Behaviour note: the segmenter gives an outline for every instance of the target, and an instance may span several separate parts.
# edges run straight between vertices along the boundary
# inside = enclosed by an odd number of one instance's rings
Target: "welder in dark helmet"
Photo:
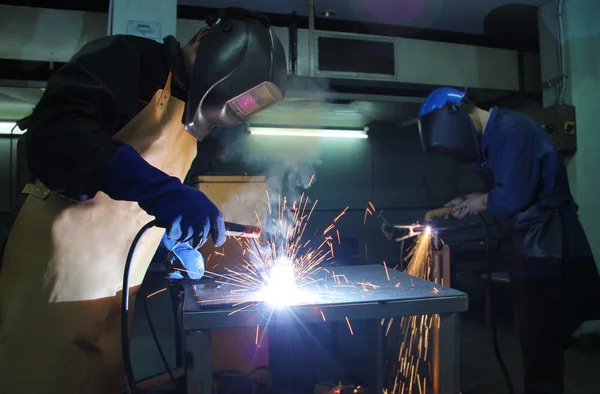
[[[49,80],[44,95],[31,116],[26,135],[28,165],[36,181],[27,186],[4,251],[0,277],[0,394],[59,393],[122,393],[123,371],[119,318],[124,264],[133,239],[143,225],[155,219],[158,226],[145,233],[137,246],[130,272],[131,291],[135,294],[160,243],[186,264],[198,265],[195,276],[202,275],[201,257],[186,242],[193,238],[205,242],[210,236],[218,246],[225,241],[224,221],[218,208],[201,192],[182,183],[197,153],[197,141],[203,139],[213,128],[234,126],[284,98],[287,70],[283,47],[263,15],[230,7],[211,17],[206,27],[182,48],[173,36],[165,38],[164,44],[134,36],[110,36],[88,43]]]
[[[498,108],[485,111],[470,102],[464,92],[449,88],[441,88],[432,92],[423,102],[419,115],[420,136],[425,152],[436,152],[453,157],[463,163],[474,163],[486,178],[487,193],[475,193],[452,200],[446,205],[454,207],[454,215],[459,218],[488,211],[495,217],[502,234],[501,249],[508,266],[517,308],[525,374],[525,394],[546,394],[563,393],[564,348],[573,331],[585,321],[600,318],[600,279],[590,247],[577,215],[577,207],[571,194],[564,164],[549,135],[534,120],[519,112]]]

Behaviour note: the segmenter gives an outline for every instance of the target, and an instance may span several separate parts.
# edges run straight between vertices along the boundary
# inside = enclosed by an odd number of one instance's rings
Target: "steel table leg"
[[[210,331],[187,331],[185,334],[185,345],[186,349],[185,366],[187,389],[187,394],[211,394],[212,390],[212,361],[211,338]]]
[[[374,393],[383,393],[384,369],[385,346],[384,339],[384,326],[381,327],[380,320],[372,320],[376,330],[376,345],[377,349],[376,354],[376,380],[374,388],[375,388]]]
[[[438,390],[435,394],[459,394],[460,391],[459,376],[459,319],[457,314],[440,315],[439,342],[439,370],[437,374],[439,381]]]

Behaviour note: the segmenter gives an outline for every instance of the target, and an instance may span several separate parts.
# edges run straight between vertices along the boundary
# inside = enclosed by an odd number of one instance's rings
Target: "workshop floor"
[[[461,380],[462,394],[503,394],[507,392],[502,374],[494,355],[490,331],[483,322],[482,312],[475,304],[472,309],[461,317]],[[600,370],[600,345],[581,344],[566,350],[566,394],[591,394],[600,393],[598,374]],[[142,308],[138,308],[136,315],[133,332],[132,351],[136,376],[140,378],[157,374],[164,371],[146,322]],[[513,329],[510,313],[506,312],[499,315],[499,337],[500,347],[517,394],[522,394],[522,374],[519,343]],[[168,295],[165,292],[151,299],[150,308],[159,338],[169,359],[173,362],[174,346],[173,336],[174,332],[173,320],[171,315]],[[170,393],[170,384],[165,384],[165,391],[156,391],[156,393]]]
[[[505,381],[495,357],[492,345],[491,332],[482,322],[463,319],[461,323],[461,382],[462,394],[503,394],[507,393]],[[566,382],[566,394],[591,394],[600,392],[600,383],[597,375],[600,370],[600,349],[597,345],[594,350],[591,346],[577,346],[567,350],[565,378]],[[511,326],[504,325],[499,330],[499,341],[501,352],[507,366],[517,394],[522,394],[523,374],[521,364],[519,342]]]

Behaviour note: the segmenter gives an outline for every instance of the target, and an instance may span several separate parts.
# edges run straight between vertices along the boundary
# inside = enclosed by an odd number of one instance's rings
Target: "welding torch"
[[[382,215],[382,212],[379,213],[379,218],[382,223],[381,227],[384,234],[388,239],[400,242],[418,235],[423,232],[430,231],[434,232],[437,235],[443,232],[448,231],[462,230],[482,226],[478,223],[454,224],[445,225],[440,223],[434,223],[434,219],[441,217],[447,219],[452,211],[454,207],[445,207],[441,208],[436,208],[425,213],[423,225],[418,223],[410,225],[393,225],[388,223]]]
[[[248,238],[258,239],[261,235],[261,231],[260,227],[240,224],[229,222],[225,222],[226,235],[231,237]]]
[[[424,220],[425,225],[430,225],[433,219],[438,217],[442,217],[446,220],[448,218],[453,209],[453,207],[442,207],[444,208],[439,208],[431,210],[425,213]]]

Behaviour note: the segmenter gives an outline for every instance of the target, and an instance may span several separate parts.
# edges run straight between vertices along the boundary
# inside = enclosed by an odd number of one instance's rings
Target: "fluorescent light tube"
[[[256,135],[287,136],[312,137],[339,138],[368,139],[367,132],[368,128],[360,129],[318,129],[298,128],[276,127],[269,127],[249,126],[248,130],[251,134]]]
[[[12,135],[21,135],[24,133],[19,127],[15,127],[17,122],[0,121],[0,135],[11,135],[11,130],[14,128]]]

